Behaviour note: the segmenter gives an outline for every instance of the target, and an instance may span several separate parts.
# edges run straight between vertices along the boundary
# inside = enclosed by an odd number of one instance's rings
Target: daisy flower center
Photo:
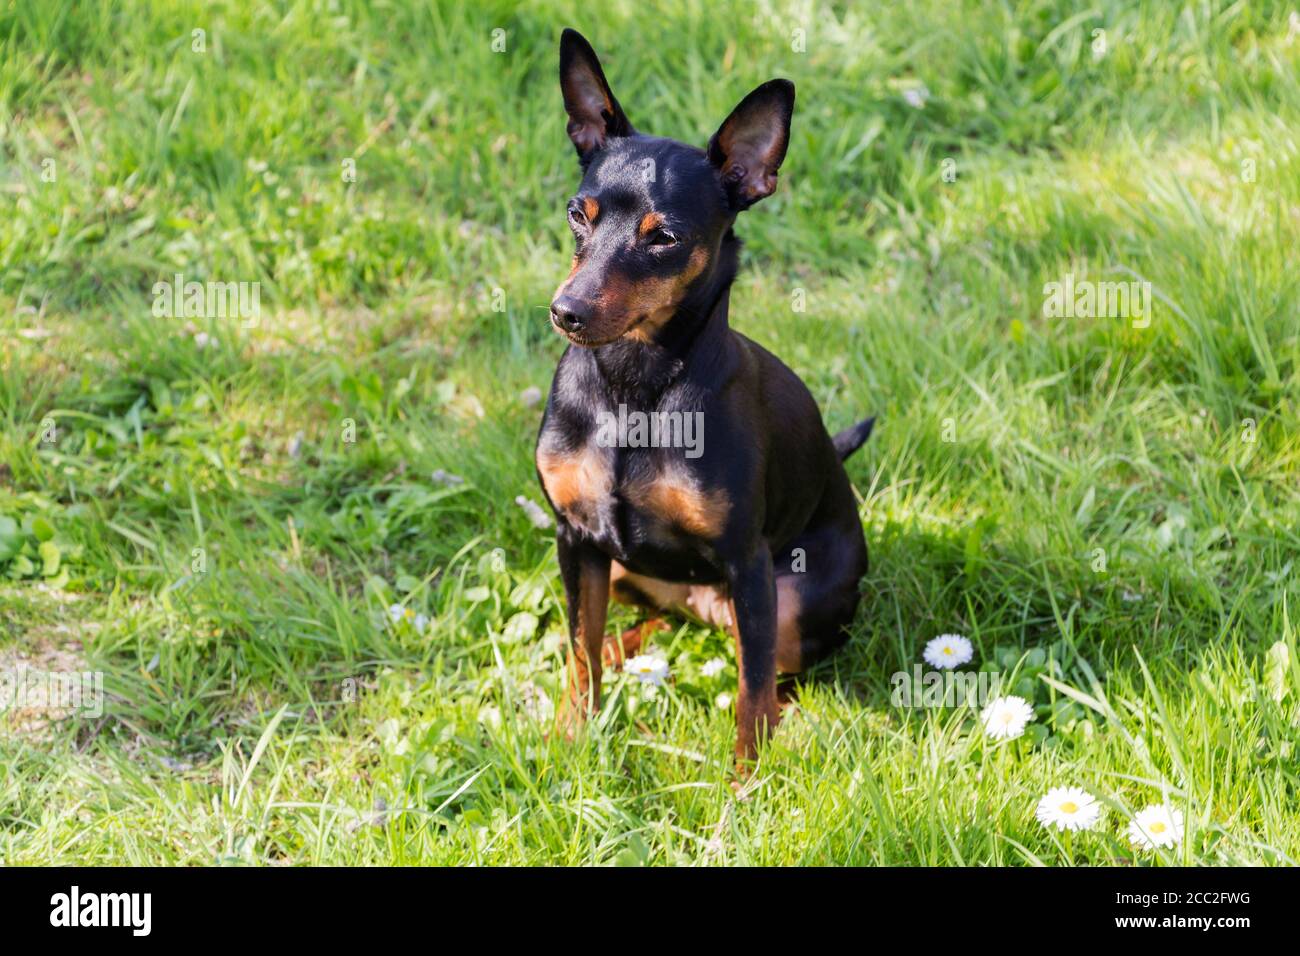
[[[1062,803],[1059,808],[1062,813],[1072,814],[1078,812],[1079,808],[1077,804],[1072,801],[1067,801]]]
[[[1168,827],[1162,822],[1154,822],[1150,827],[1152,833],[1156,834],[1163,833]]]
[[[942,653],[946,655],[951,655],[954,653],[953,648],[949,646],[942,649]]]
[[[1004,712],[1001,716],[1001,723],[1006,724],[1011,723],[1014,719],[1014,714],[1008,711],[1009,712]]]

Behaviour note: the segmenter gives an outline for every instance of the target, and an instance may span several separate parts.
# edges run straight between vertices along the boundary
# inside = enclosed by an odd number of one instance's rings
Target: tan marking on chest
[[[680,529],[693,536],[709,539],[718,538],[725,527],[731,504],[729,497],[723,489],[701,491],[690,479],[667,472],[659,474],[650,480],[633,486],[628,492],[629,501],[653,514],[666,524]]]
[[[548,496],[557,509],[566,513],[589,515],[594,505],[611,493],[612,475],[603,450],[593,445],[589,445],[575,452],[563,453],[539,450],[537,454],[538,469]]]

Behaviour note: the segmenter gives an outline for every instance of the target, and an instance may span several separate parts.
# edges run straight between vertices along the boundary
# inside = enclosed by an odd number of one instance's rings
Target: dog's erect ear
[[[609,87],[598,59],[591,46],[582,35],[571,29],[565,29],[561,37],[560,56],[560,78],[565,109],[568,115],[567,132],[583,164],[612,137],[630,136],[635,132]]]
[[[794,83],[783,79],[773,79],[755,89],[744,98],[709,141],[707,151],[709,160],[719,171],[733,209],[739,212],[771,194],[775,190],[778,171],[786,155],[795,97]]]

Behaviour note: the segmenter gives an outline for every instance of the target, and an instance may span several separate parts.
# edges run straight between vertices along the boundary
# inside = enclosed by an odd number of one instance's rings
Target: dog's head
[[[774,78],[748,94],[730,114],[703,149],[636,132],[614,96],[592,47],[578,32],[566,29],[561,39],[560,76],[569,137],[576,149],[584,176],[568,205],[567,218],[577,242],[571,272],[557,290],[550,308],[553,327],[577,345],[597,346],[625,336],[648,340],[710,276],[722,241],[738,213],[774,192],[778,171],[786,153],[795,94],[792,82]]]

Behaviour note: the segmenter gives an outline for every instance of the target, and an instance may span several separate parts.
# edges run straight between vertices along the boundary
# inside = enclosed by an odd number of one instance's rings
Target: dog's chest
[[[725,491],[707,488],[705,478],[678,449],[634,449],[604,446],[592,436],[577,449],[553,450],[544,437],[537,450],[537,466],[549,500],[564,519],[619,557],[632,557],[640,545],[661,548],[694,540],[707,543],[722,534],[731,506]]]

